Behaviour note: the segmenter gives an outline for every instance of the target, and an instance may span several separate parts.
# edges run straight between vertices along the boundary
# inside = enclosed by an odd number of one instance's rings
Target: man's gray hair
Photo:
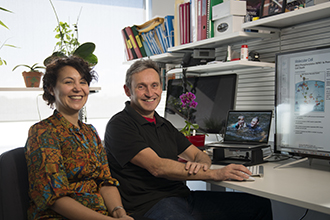
[[[158,64],[150,59],[144,59],[146,60],[141,59],[133,63],[127,71],[126,74],[125,84],[131,91],[132,76],[133,74],[138,73],[146,69],[150,69],[149,68],[153,69],[158,73],[160,81],[160,83],[162,83],[162,79],[160,71]]]

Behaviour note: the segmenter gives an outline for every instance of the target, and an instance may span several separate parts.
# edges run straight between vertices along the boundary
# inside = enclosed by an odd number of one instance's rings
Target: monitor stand
[[[255,148],[247,150],[245,151],[249,152],[249,157],[242,158],[228,157],[225,156],[225,148],[214,148],[213,151],[213,159],[212,163],[214,164],[227,165],[231,163],[242,164],[246,166],[251,166],[267,162],[263,158],[263,153],[262,148]]]

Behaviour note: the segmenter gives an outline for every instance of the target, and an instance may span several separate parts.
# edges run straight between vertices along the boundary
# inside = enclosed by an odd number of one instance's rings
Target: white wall
[[[124,103],[128,99],[124,93],[123,87],[126,69],[130,66],[123,64],[125,58],[123,41],[121,33],[122,28],[136,24],[141,24],[146,21],[145,17],[144,0],[128,0],[124,1],[114,0],[52,0],[61,21],[71,23],[75,23],[80,10],[82,9],[78,24],[79,36],[80,43],[91,41],[96,44],[95,53],[100,61],[95,68],[99,76],[99,81],[91,86],[99,86],[103,89],[98,93],[91,95],[87,103],[87,109],[88,123],[93,123],[103,139],[106,123],[112,115],[123,109]],[[13,67],[19,64],[27,64],[42,63],[44,59],[52,53],[56,42],[54,30],[57,24],[55,16],[49,1],[43,0],[17,0],[13,1],[1,1],[0,6],[15,12],[11,13],[0,11],[0,18],[11,30],[0,27],[0,42],[3,43],[6,39],[8,44],[12,44],[20,48],[3,47],[0,51],[0,57],[9,63],[0,67],[0,87],[25,87],[21,72],[25,69],[22,67],[12,72]],[[0,92],[0,153],[6,149],[24,145],[27,135],[27,131],[30,126],[39,120],[38,108],[41,112],[41,119],[48,117],[52,112],[40,97],[41,92]]]

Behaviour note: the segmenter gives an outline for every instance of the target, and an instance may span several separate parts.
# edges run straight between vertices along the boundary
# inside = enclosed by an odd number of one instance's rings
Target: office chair
[[[0,155],[0,220],[27,220],[27,210],[29,205],[28,188],[28,175],[26,161],[24,154],[24,147],[20,147],[6,152]]]

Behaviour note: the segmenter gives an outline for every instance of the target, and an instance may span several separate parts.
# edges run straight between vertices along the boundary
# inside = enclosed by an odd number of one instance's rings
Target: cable
[[[309,210],[310,209],[306,209],[306,210],[304,214],[300,219],[301,220],[304,218],[305,218],[305,217],[307,214]]]
[[[38,97],[41,96],[42,96],[42,94],[38,94],[36,98],[37,110],[39,118],[39,121],[41,121],[41,116],[39,108]]]

